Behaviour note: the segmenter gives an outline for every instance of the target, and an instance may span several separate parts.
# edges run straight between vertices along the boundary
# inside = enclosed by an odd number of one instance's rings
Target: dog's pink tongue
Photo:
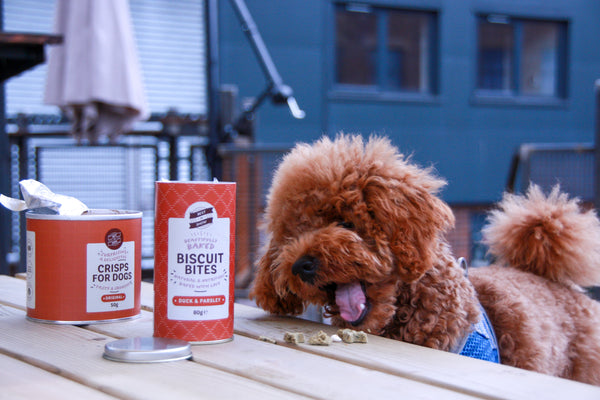
[[[340,316],[345,320],[349,322],[355,321],[359,319],[365,307],[366,299],[360,283],[351,283],[347,284],[339,285],[335,293],[336,301],[340,311]]]

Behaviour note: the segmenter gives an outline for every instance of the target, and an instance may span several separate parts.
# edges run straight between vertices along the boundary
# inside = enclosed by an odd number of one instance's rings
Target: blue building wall
[[[592,142],[594,134],[594,81],[600,77],[600,52],[598,46],[600,38],[600,1],[594,0],[385,0],[361,2],[381,6],[434,10],[439,17],[438,92],[428,97],[399,96],[387,99],[382,96],[347,96],[335,91],[332,84],[333,52],[334,1],[328,0],[247,0],[248,7],[285,82],[293,88],[298,102],[308,116],[303,120],[294,120],[285,107],[266,104],[258,110],[256,142],[293,144],[298,141],[313,141],[323,134],[334,135],[338,131],[385,134],[405,153],[412,154],[414,160],[423,165],[433,165],[449,184],[442,194],[446,201],[455,204],[486,204],[499,200],[506,184],[512,155],[522,142]],[[477,15],[481,13],[505,14],[523,18],[564,20],[568,23],[566,99],[556,102],[521,103],[518,98],[507,102],[485,101],[475,95],[477,60]],[[255,96],[264,89],[266,81],[229,2],[220,1],[220,33],[221,83],[236,83],[240,89],[240,97]]]

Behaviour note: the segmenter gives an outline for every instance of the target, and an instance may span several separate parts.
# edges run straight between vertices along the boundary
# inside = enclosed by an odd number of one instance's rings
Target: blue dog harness
[[[489,319],[483,307],[479,304],[481,313],[480,320],[472,326],[472,331],[452,352],[465,356],[488,361],[496,363],[500,363],[500,359],[498,345],[494,330]],[[462,257],[458,261],[465,271],[468,277],[466,262]]]
[[[500,359],[497,341],[492,326],[486,313],[480,304],[481,313],[481,317],[479,321],[473,325],[472,330],[462,345],[454,352],[464,356],[489,361],[496,363],[500,363]]]

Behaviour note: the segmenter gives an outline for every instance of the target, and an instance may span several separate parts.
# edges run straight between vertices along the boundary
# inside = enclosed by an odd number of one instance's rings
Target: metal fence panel
[[[559,184],[562,190],[585,201],[590,202],[594,200],[594,145],[586,143],[539,143],[535,144],[522,144],[514,161],[509,179],[508,190],[517,189],[522,192],[526,191],[530,183],[535,183],[547,192],[554,186]]]

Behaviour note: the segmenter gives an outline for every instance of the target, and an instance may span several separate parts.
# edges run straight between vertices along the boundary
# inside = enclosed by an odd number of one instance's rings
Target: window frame
[[[568,20],[563,18],[550,18],[501,14],[491,12],[475,13],[475,55],[473,59],[474,67],[473,102],[480,104],[511,104],[539,106],[564,106],[569,100],[568,82],[569,76],[569,43],[570,25]],[[522,92],[520,82],[523,71],[521,70],[520,63],[522,55],[523,39],[523,25],[529,22],[555,23],[557,27],[558,38],[557,39],[556,58],[555,95],[544,95],[526,94]],[[513,33],[512,54],[510,67],[512,72],[511,81],[511,86],[509,90],[497,89],[483,89],[479,87],[480,78],[479,71],[481,53],[480,48],[480,22],[491,18],[507,21],[498,23],[508,23],[512,28]]]
[[[394,101],[427,102],[435,102],[439,94],[439,83],[440,67],[439,62],[440,40],[439,31],[440,11],[436,8],[414,8],[375,3],[357,3],[350,1],[332,1],[331,6],[331,23],[329,46],[330,63],[327,72],[329,76],[329,98],[333,100],[371,100]],[[427,75],[428,87],[424,90],[405,90],[393,87],[388,80],[386,70],[388,59],[386,52],[388,42],[387,31],[390,11],[397,11],[411,13],[422,13],[427,16],[428,20],[427,28],[430,39],[427,48],[428,53],[427,68]],[[336,48],[337,30],[336,17],[338,10],[352,8],[355,7],[363,8],[367,12],[376,13],[377,53],[375,67],[375,83],[371,85],[365,85],[342,83],[337,82],[337,59]]]

